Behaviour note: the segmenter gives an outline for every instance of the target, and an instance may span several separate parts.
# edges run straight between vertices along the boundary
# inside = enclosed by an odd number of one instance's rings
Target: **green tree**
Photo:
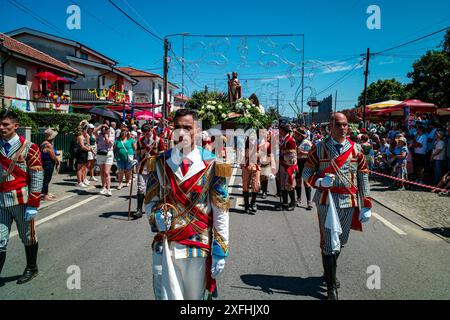
[[[450,29],[448,29],[444,37],[444,39],[442,43],[443,51],[447,53],[450,57]]]
[[[412,79],[412,83],[408,85],[407,89],[409,93],[409,98],[414,98],[433,103],[439,106],[450,106],[450,55],[444,51],[429,51],[413,64],[413,72],[408,73],[408,77]]]
[[[367,105],[388,100],[399,100],[401,101],[405,99],[405,85],[394,79],[388,79],[384,80],[379,80],[370,84],[367,88]],[[364,103],[364,92],[363,90],[358,99],[358,106],[362,106]]]
[[[406,88],[408,98],[414,98],[433,103],[441,107],[444,106],[450,106],[450,29],[448,29],[441,44],[442,49],[429,51],[413,64],[413,71],[408,73],[408,77],[412,79],[412,82]]]

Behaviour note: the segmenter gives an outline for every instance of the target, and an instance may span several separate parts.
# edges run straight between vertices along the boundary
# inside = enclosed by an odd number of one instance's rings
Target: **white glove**
[[[335,179],[335,176],[333,175],[328,175],[323,178],[320,178],[316,180],[315,185],[317,187],[321,187],[328,188],[332,187]]]
[[[362,208],[359,215],[359,219],[361,223],[363,223],[368,222],[371,216],[371,208],[363,207],[365,208]]]
[[[271,174],[269,174],[268,178],[270,181],[274,181],[276,179],[275,175]]]
[[[211,274],[212,278],[216,279],[219,277],[223,270],[225,265],[225,258],[218,256],[213,255],[212,257]]]
[[[36,217],[38,212],[38,208],[34,207],[27,206],[24,217],[26,222],[30,221]]]
[[[167,225],[169,225],[170,227],[172,214],[170,212],[166,212],[164,215],[161,210],[158,210],[155,216],[155,222],[157,227],[159,231],[166,231],[166,222],[167,220]]]

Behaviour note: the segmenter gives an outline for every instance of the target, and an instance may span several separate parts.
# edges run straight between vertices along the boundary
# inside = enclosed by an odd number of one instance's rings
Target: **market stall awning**
[[[148,111],[139,111],[141,112],[136,112],[134,115],[136,120],[147,120],[158,119],[162,118],[162,114],[160,113],[155,113]]]
[[[365,107],[370,110],[375,110],[380,109],[387,108],[398,105],[398,104],[402,103],[402,101],[394,100],[387,100],[389,101],[385,101],[368,105]]]
[[[417,99],[412,99],[414,100],[406,100],[401,103],[395,107],[402,107],[407,106],[409,107],[411,111],[415,111],[430,112],[435,111],[437,107],[435,104],[423,102],[422,101]]]
[[[134,107],[142,109],[149,109],[158,108],[162,106],[162,104],[155,104],[143,102],[136,102],[132,104],[132,107]]]
[[[436,114],[440,116],[450,116],[450,108],[439,108],[438,110],[437,108]]]
[[[132,108],[128,105],[110,105],[106,106],[107,109],[117,111],[123,111],[125,109],[127,111],[131,110]]]
[[[437,106],[431,103],[422,102],[422,101],[415,99],[411,100],[406,100],[392,107],[373,111],[373,113],[377,115],[382,114],[387,114],[392,113],[393,115],[398,113],[399,114],[403,114],[404,110],[404,107],[409,107],[411,113],[418,112],[436,112],[437,108]]]
[[[394,100],[386,100],[388,101],[384,101],[372,104],[366,106],[366,115],[369,114],[371,114],[373,111],[382,110],[382,109],[392,107],[401,103],[402,103],[402,101]],[[357,112],[362,113],[363,109],[363,106],[361,106],[357,108]]]

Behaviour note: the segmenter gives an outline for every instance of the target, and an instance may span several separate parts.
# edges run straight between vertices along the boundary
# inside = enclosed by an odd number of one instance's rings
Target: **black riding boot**
[[[337,255],[334,254],[330,255],[323,255],[322,257],[325,270],[325,274],[327,289],[327,299],[330,300],[338,300],[338,294],[336,282],[336,269],[337,267],[336,256]]]
[[[268,182],[268,178],[264,180],[261,184],[262,195],[262,199],[266,199],[267,198]]]
[[[135,218],[141,218],[143,215],[143,211],[142,211],[144,199],[144,194],[137,194],[137,210],[135,214],[134,215]]]
[[[38,243],[27,246],[25,246],[25,249],[27,265],[24,271],[22,276],[17,280],[17,284],[22,284],[27,282],[31,280],[38,275],[37,259],[38,247]]]
[[[289,191],[289,196],[291,201],[290,202],[287,210],[289,211],[293,211],[294,210],[296,205],[295,198],[295,190],[291,190],[293,191]]]
[[[294,189],[296,190],[297,202],[297,207],[300,207],[301,205],[301,201],[302,187],[300,186],[298,186]]]
[[[311,200],[311,187],[307,186],[305,186],[305,192],[307,200],[307,210],[311,210],[312,209]]]
[[[280,196],[280,192],[282,194],[281,188],[280,185],[280,181],[277,177],[276,180],[276,196]]]
[[[250,214],[249,196],[249,192],[243,192],[244,200],[244,211],[246,214]]]
[[[323,256],[322,257],[323,266],[324,272],[323,276],[323,280],[326,284],[325,266],[325,264]],[[337,277],[336,275],[336,288],[340,289],[340,282],[338,278]],[[335,252],[336,260],[336,267],[337,265],[337,261],[339,257],[340,253],[341,252],[337,252],[336,254]]]
[[[253,214],[254,215],[257,211],[256,205],[256,201],[257,193],[253,192],[252,194],[250,206],[250,210],[251,214]]]
[[[282,190],[281,193],[282,199],[282,203],[277,205],[276,204],[275,210],[278,211],[282,211],[287,210],[288,206],[289,208],[288,199],[288,191],[284,190]]]
[[[6,252],[0,252],[0,287],[3,286],[4,283],[3,282],[1,276],[2,269],[4,265],[6,258]]]
[[[6,252],[0,252],[0,276],[2,271],[6,258]]]

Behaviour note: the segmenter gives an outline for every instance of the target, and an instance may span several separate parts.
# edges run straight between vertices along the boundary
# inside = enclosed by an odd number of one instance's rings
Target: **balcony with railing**
[[[130,103],[130,96],[120,91],[116,91],[112,89],[103,89],[99,90],[95,89],[72,89],[72,103],[81,103],[85,102],[96,103]]]
[[[60,92],[59,93],[52,91],[47,91],[33,90],[33,97],[32,102],[35,106],[37,111],[46,111],[50,109],[63,112],[68,112],[69,106],[71,99],[69,95],[67,89],[64,93]]]
[[[102,102],[102,101],[106,103],[110,101],[111,100],[106,99],[102,99],[100,96],[98,100],[96,93],[89,89],[73,89],[71,90],[72,96],[72,100],[74,103],[87,102]]]

